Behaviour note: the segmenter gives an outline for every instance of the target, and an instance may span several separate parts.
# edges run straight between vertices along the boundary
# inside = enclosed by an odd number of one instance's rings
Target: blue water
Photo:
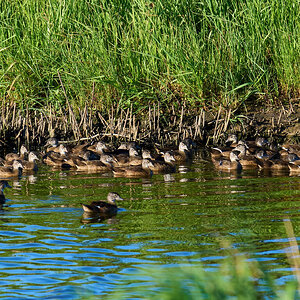
[[[111,174],[89,174],[70,171],[54,171],[43,166],[37,174],[8,181],[14,188],[4,190],[8,200],[0,215],[0,298],[11,299],[81,299],[90,295],[103,295],[113,290],[127,278],[152,265],[164,267],[186,264],[201,264],[208,270],[214,271],[227,255],[224,251],[224,240],[240,253],[246,253],[250,259],[259,260],[265,267],[276,275],[278,284],[284,284],[293,279],[291,266],[287,258],[287,252],[295,253],[289,243],[289,238],[285,225],[286,220],[290,220],[297,242],[300,238],[300,177],[284,174],[263,174],[256,171],[245,171],[239,174],[218,173],[209,161],[203,160],[201,156],[196,156],[192,164],[180,166],[178,173],[166,175],[155,175],[149,179],[114,178]],[[116,191],[126,200],[118,202],[120,209],[117,215],[109,219],[94,218],[84,215],[80,203],[88,203],[95,200],[104,200],[109,191]],[[147,277],[143,281],[135,284],[145,284],[152,279]]]

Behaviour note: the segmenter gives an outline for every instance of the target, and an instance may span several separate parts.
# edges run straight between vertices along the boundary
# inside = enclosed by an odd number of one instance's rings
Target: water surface
[[[114,178],[111,174],[95,174],[77,173],[73,171],[54,171],[43,166],[37,174],[9,181],[13,188],[5,190],[7,201],[6,206],[0,213],[0,297],[7,299],[13,298],[24,299],[36,298],[53,299],[80,299],[85,295],[102,295],[111,291],[127,277],[148,266],[157,265],[162,267],[180,264],[200,264],[213,271],[228,254],[224,248],[224,243],[229,243],[241,253],[245,253],[252,259],[259,260],[265,267],[276,275],[278,284],[283,284],[292,279],[291,267],[285,252],[290,251],[287,233],[284,224],[285,220],[291,221],[296,239],[300,239],[299,221],[300,211],[300,178],[286,173],[278,174],[244,171],[240,174],[221,173],[215,170],[212,165],[200,152],[190,164],[180,166],[177,174],[155,175],[149,179]],[[95,200],[103,200],[110,190],[118,193],[126,200],[118,203],[120,210],[116,216],[109,219],[93,218],[84,215],[80,203],[88,203]]]

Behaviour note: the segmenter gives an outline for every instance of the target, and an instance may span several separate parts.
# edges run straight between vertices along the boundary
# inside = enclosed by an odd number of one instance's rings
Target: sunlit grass
[[[300,88],[299,60],[300,55],[299,4],[295,1],[256,0],[252,1],[200,1],[190,0],[148,1],[144,0],[126,1],[95,1],[91,0],[79,1],[30,0],[26,1],[5,0],[0,2],[0,98],[18,101],[21,108],[28,104],[32,108],[50,104],[56,107],[66,104],[63,86],[72,105],[82,107],[87,100],[97,107],[105,111],[112,102],[128,108],[133,103],[133,108],[137,110],[147,105],[149,101],[160,101],[162,105],[179,104],[183,101],[201,106],[216,107],[220,105],[235,107],[252,95],[266,95],[273,99],[283,93],[288,96]]]

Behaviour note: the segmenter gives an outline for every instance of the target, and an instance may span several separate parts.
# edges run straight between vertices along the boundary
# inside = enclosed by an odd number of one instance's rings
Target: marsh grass
[[[160,103],[161,109],[166,113],[170,103],[179,109],[184,101],[189,106],[219,110],[220,106],[233,109],[243,104],[251,96],[255,95],[254,99],[263,95],[273,99],[282,95],[292,98],[299,92],[300,82],[299,68],[300,46],[299,2],[290,0],[284,2],[272,0],[238,1],[200,1],[190,0],[148,1],[144,0],[126,1],[115,0],[111,1],[68,1],[40,0],[36,1],[4,0],[0,2],[0,96],[3,101],[15,101],[19,109],[40,109],[51,105],[57,111],[69,103],[75,108],[84,108],[86,104],[95,107],[103,114],[109,112],[112,106],[125,109],[132,107],[134,114],[148,107],[149,103]]]

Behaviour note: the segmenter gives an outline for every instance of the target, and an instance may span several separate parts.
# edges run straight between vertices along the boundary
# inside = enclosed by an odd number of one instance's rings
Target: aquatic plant
[[[248,300],[269,298],[276,299],[295,299],[299,296],[296,282],[291,282],[284,286],[279,286],[275,284],[269,273],[260,266],[254,261],[248,261],[241,255],[227,259],[220,267],[211,267],[206,269],[201,265],[189,265],[166,267],[161,267],[157,266],[141,271],[122,282],[117,286],[115,291],[108,295],[105,299],[191,299],[250,299]]]

